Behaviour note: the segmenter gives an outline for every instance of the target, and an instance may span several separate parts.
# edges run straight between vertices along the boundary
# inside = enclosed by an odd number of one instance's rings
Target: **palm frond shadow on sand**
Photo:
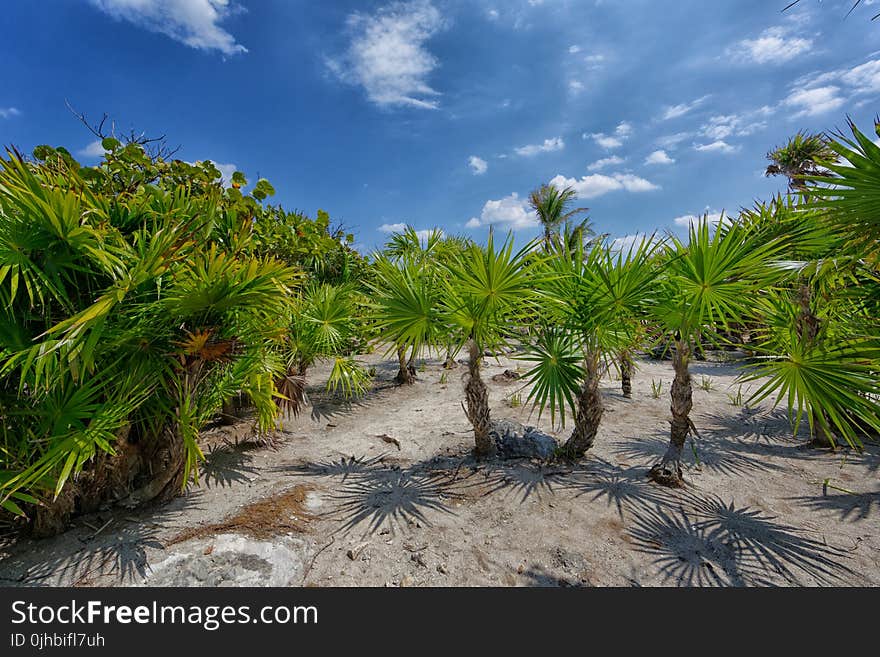
[[[666,583],[682,586],[770,586],[778,584],[811,585],[833,585],[842,583],[845,577],[854,573],[846,563],[848,556],[846,551],[809,536],[806,531],[781,523],[773,516],[749,507],[739,507],[733,502],[727,503],[717,496],[687,493],[679,504],[640,509],[633,514],[629,535],[636,549],[654,557],[653,563]]]
[[[259,474],[259,468],[253,464],[253,456],[248,452],[259,447],[255,443],[218,444],[206,451],[204,460],[200,466],[200,482],[208,488],[217,487],[223,488],[230,487],[236,484],[245,484],[250,483],[251,479]]]
[[[340,487],[329,496],[333,508],[320,516],[342,523],[333,533],[349,533],[361,528],[367,535],[387,530],[392,532],[415,523],[431,525],[431,513],[455,515],[449,503],[461,495],[456,490],[459,475],[435,459],[404,468],[383,456],[368,459],[350,457],[332,461],[312,463],[285,469],[293,475],[339,479]]]
[[[83,523],[61,535],[41,542],[39,550],[27,550],[30,540],[25,538],[14,554],[0,563],[0,580],[26,586],[51,586],[53,580],[71,582],[73,586],[88,584],[92,577],[111,575],[121,584],[131,584],[148,576],[150,571],[147,549],[166,549],[158,537],[158,530],[179,512],[199,508],[200,493],[196,491],[179,498],[162,508],[146,507],[141,510],[128,512],[129,516],[121,517],[121,510],[87,517],[91,525]],[[99,534],[92,528],[96,523],[104,524],[106,518],[110,520]]]
[[[686,467],[706,470],[713,473],[731,476],[739,476],[752,472],[771,472],[784,471],[783,467],[774,461],[773,457],[800,460],[810,458],[809,451],[792,441],[790,426],[786,417],[777,413],[767,414],[757,414],[744,409],[740,414],[732,418],[722,414],[702,416],[696,420],[699,436],[691,436],[685,446],[683,454],[683,463]],[[669,442],[668,431],[658,430],[652,435],[641,439],[618,440],[611,447],[617,455],[625,460],[634,459],[649,465],[659,461],[665,452]]]
[[[802,496],[790,498],[793,503],[809,508],[814,511],[832,511],[836,513],[841,521],[857,522],[865,520],[873,513],[880,513],[880,489],[876,492],[864,493],[828,492],[810,496]]]

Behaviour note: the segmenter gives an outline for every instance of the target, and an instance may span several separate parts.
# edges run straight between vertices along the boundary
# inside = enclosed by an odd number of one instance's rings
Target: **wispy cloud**
[[[699,135],[712,140],[724,140],[734,136],[741,137],[750,135],[767,127],[766,118],[774,113],[774,109],[766,105],[756,110],[737,114],[718,115],[713,116],[699,128]]]
[[[230,15],[241,9],[229,0],[88,0],[93,6],[116,19],[126,21],[150,31],[163,34],[192,48],[210,51],[216,50],[228,55],[246,53],[247,49],[236,41],[235,37],[219,25]]]
[[[795,110],[794,117],[815,116],[839,109],[847,101],[841,94],[841,89],[836,86],[830,85],[816,88],[793,90],[783,102],[787,106]]]
[[[592,139],[599,146],[607,150],[613,150],[621,147],[625,141],[633,134],[634,129],[632,125],[625,121],[618,124],[613,134],[597,133],[585,133],[582,135],[583,139]]]
[[[774,27],[767,29],[754,39],[744,39],[727,49],[727,56],[737,61],[758,64],[779,64],[787,62],[798,57],[812,49],[813,43],[812,39],[794,35],[788,27]]]
[[[713,142],[702,144],[695,143],[692,148],[698,152],[703,152],[729,154],[735,153],[739,151],[741,147],[732,145],[723,140],[717,140]]]
[[[689,102],[682,103],[666,107],[661,116],[661,120],[671,120],[685,115],[704,104],[711,96],[707,95]]]
[[[880,93],[880,59],[872,59],[850,68],[845,68],[802,76],[791,85],[789,94],[781,103],[794,111],[793,118],[808,116],[815,116],[840,109],[847,102],[857,103],[874,95]]]
[[[603,158],[594,162],[588,166],[588,171],[598,171],[605,168],[619,166],[625,163],[625,159],[616,155],[605,158]]]
[[[7,108],[0,107],[0,119],[6,119],[15,117],[21,115],[21,112],[17,108],[13,107],[5,107]]]
[[[425,43],[447,25],[445,19],[429,0],[417,0],[412,2],[395,2],[381,8],[373,14],[355,13],[349,16],[346,25],[352,40],[345,54],[338,58],[328,60],[327,66],[344,82],[360,86],[365,90],[370,101],[380,106],[402,106],[437,110],[439,93],[429,85],[428,78],[440,63],[428,50]]]
[[[520,156],[530,157],[542,153],[561,151],[566,147],[564,141],[560,136],[555,138],[545,139],[542,144],[535,144],[523,146],[515,149],[515,153]]]

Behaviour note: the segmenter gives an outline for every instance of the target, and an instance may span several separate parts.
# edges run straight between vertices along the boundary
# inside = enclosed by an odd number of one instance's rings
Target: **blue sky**
[[[284,0],[6,0],[1,20],[0,142],[29,150],[41,143],[66,146],[84,162],[98,161],[91,135],[69,114],[64,101],[97,120],[106,111],[121,127],[166,135],[184,160],[211,159],[224,168],[269,178],[279,192],[273,201],[313,214],[321,207],[356,233],[359,246],[366,250],[382,243],[388,230],[405,223],[483,238],[491,223],[525,238],[538,233],[524,203],[529,191],[545,181],[575,185],[598,231],[620,237],[687,226],[689,214],[736,210],[784,189],[784,180],[763,178],[764,154],[798,130],[842,129],[848,113],[867,131],[880,108],[880,26],[868,19],[880,10],[880,0],[867,0],[847,19],[848,0],[805,0],[793,11],[780,13],[787,0],[415,0],[411,2]]]

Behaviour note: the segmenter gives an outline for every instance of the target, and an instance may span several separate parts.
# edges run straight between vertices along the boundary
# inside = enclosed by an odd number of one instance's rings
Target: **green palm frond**
[[[339,357],[334,359],[333,367],[327,383],[327,391],[335,393],[339,393],[348,398],[360,396],[366,393],[369,389],[371,379],[369,375],[359,363],[353,359]]]
[[[573,413],[575,408],[575,399],[585,377],[584,354],[570,331],[552,327],[540,331],[537,340],[527,348],[521,359],[534,365],[524,376],[533,385],[527,398],[538,410],[539,419],[546,408],[550,410],[551,422],[555,426],[558,414],[561,427],[565,426],[566,410]]]

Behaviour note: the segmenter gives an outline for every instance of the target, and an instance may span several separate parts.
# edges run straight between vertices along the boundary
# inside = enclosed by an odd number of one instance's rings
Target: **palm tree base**
[[[415,366],[409,365],[404,369],[399,370],[394,381],[401,385],[413,385],[417,379]]]
[[[657,484],[672,488],[681,488],[686,485],[682,476],[682,470],[680,462],[677,459],[668,461],[665,459],[652,467],[647,476],[650,479]]]

